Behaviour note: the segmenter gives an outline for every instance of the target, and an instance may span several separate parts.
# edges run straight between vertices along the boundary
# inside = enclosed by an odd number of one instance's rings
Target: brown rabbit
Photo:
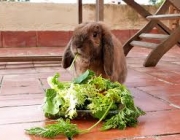
[[[79,24],[75,29],[73,33],[73,35],[71,39],[66,47],[63,57],[62,64],[63,64],[63,68],[68,68],[71,64],[72,63],[75,56],[77,54],[78,56],[74,63],[75,69],[77,76],[89,69],[93,71],[98,75],[102,75],[102,77],[110,79],[112,81],[117,81],[121,83],[125,81],[127,73],[126,61],[123,49],[121,44],[118,40],[111,32],[103,22],[87,22],[85,23]]]

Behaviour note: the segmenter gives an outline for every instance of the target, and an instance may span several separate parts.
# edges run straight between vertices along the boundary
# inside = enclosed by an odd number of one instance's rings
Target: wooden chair
[[[152,50],[146,59],[143,65],[146,67],[156,66],[158,62],[166,52],[170,50],[175,44],[180,45],[180,26],[173,30],[169,29],[162,21],[165,20],[169,20],[180,19],[180,14],[167,14],[167,11],[171,5],[179,10],[180,10],[180,0],[165,0],[165,1],[160,7],[154,15],[151,14],[141,6],[133,0],[122,0],[125,2],[135,10],[143,17],[149,22],[140,30],[125,43],[123,47],[124,49],[125,55],[127,55],[131,49],[135,46],[137,46],[152,49]],[[158,34],[152,33],[152,31],[155,27],[158,31]],[[158,43],[150,42],[152,39],[159,40],[159,42]]]

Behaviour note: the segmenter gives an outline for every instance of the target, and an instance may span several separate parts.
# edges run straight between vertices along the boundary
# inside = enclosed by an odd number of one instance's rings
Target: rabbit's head
[[[101,22],[86,22],[88,23],[83,23],[78,25],[75,29],[73,33],[72,37],[67,46],[63,57],[63,67],[66,68],[70,66],[76,54],[80,57],[86,61],[90,63],[96,60],[101,60],[104,66],[104,70],[106,74],[110,76],[112,73],[114,57],[113,52],[114,52],[114,48],[112,39],[112,35],[109,29]]]

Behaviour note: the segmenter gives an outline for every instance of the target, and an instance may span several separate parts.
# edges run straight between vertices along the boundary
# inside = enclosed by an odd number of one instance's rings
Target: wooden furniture
[[[166,13],[170,6],[172,6],[179,10],[180,8],[180,1],[178,0],[165,0],[165,1],[160,7],[154,15],[151,14],[141,6],[133,0],[122,0],[125,2],[135,10],[143,17],[149,22],[140,30],[125,43],[123,47],[124,49],[125,55],[127,55],[131,49],[135,46],[137,46],[152,49],[151,53],[149,54],[144,63],[145,68],[146,67],[155,66],[165,53],[171,49],[175,44],[180,45],[180,26],[173,30],[171,30],[161,21],[165,20],[169,20],[180,19],[180,14],[178,13],[172,14],[168,14]],[[156,28],[158,32],[158,34],[151,33],[154,28]],[[151,42],[149,41],[153,39],[158,40],[160,41],[157,43]]]
[[[176,20],[169,20],[169,24],[168,22],[169,25],[169,28],[172,30],[176,29],[179,25],[179,19],[174,19]],[[175,14],[176,12],[176,14],[179,13],[180,13],[179,9],[178,11],[173,5],[169,7],[169,9],[168,13],[171,14]]]
[[[99,21],[103,21],[104,17],[104,0],[96,0],[96,10],[95,15],[96,13],[96,19],[94,20]],[[78,2],[78,23],[82,23],[83,21],[83,13],[82,10],[83,12],[82,7],[82,0],[77,0]]]

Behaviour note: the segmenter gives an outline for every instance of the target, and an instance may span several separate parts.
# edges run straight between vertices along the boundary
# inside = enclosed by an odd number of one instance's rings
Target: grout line
[[[173,104],[170,102],[164,99],[149,93],[146,91],[144,91],[138,88],[139,87],[134,87],[136,88],[140,91],[144,92],[149,95],[164,102],[164,103],[168,103],[169,105],[174,107],[178,109],[180,109],[180,107],[174,104]],[[170,110],[172,110],[171,108]]]
[[[0,40],[1,42],[1,48],[4,48],[3,43],[4,45],[3,40],[3,35],[2,31],[0,32],[1,36]]]
[[[158,110],[146,111],[144,112],[148,113],[161,112],[168,111],[172,111],[172,109],[163,109],[165,110],[161,109],[163,110]]]
[[[158,134],[153,135],[139,136],[132,137],[126,138],[117,138],[112,140],[131,140],[142,139],[149,138],[153,138],[157,140],[159,140],[159,138],[165,136],[169,136],[180,135],[180,133],[165,133],[167,134],[162,134],[156,135]]]
[[[10,123],[6,123],[2,124],[4,123],[0,124],[0,126],[7,125],[21,124],[32,123],[45,122],[49,122],[51,121],[46,121],[45,119],[43,120],[36,121],[28,122],[20,122]]]
[[[0,94],[1,96],[2,85],[4,77],[4,76],[3,74],[0,82]]]
[[[173,83],[163,79],[155,76],[149,73],[145,72],[142,72],[137,70],[132,67],[130,68],[133,69],[133,70],[142,74],[143,73],[143,74],[147,74],[147,75],[151,76],[159,81],[164,82],[162,83],[166,83],[172,85],[179,85],[177,83]],[[172,71],[170,72],[178,74],[176,72]],[[142,87],[144,87],[143,85]]]
[[[44,120],[32,121],[26,122],[22,122],[8,123],[0,124],[0,126],[7,125],[21,124],[27,124],[32,123],[30,124],[35,123],[39,123],[50,122],[54,122],[58,120],[48,120],[45,118]]]
[[[122,138],[112,139],[115,140],[134,140],[139,139],[137,140],[142,139],[144,140],[146,138],[155,138],[156,140],[156,136],[152,135],[148,135],[146,136],[137,136],[126,138]]]
[[[42,92],[38,92],[36,93],[25,93],[13,94],[3,94],[0,96],[12,96],[17,95],[15,96],[24,95],[32,95],[37,94],[35,95],[40,94],[44,94]]]
[[[0,82],[0,86],[2,86],[3,78],[4,80],[4,76],[3,74]]]
[[[0,108],[6,108],[4,107],[8,108],[12,108],[25,107],[37,106],[41,106],[43,104],[30,104],[28,105],[18,105],[14,106],[16,105],[12,106],[1,106]]]
[[[167,133],[165,134],[164,134],[154,135],[158,137],[167,136],[180,135],[180,133]]]
[[[36,32],[36,47],[38,47],[39,42],[38,38],[39,36],[37,32],[38,31],[34,31]]]
[[[46,88],[42,87],[44,86],[43,83],[39,77],[38,80],[40,83],[41,87],[44,92],[46,91]]]
[[[33,106],[41,106],[41,104],[32,104],[28,105],[20,105],[8,106],[0,106],[0,108],[12,108],[23,107],[30,106],[28,107]]]

